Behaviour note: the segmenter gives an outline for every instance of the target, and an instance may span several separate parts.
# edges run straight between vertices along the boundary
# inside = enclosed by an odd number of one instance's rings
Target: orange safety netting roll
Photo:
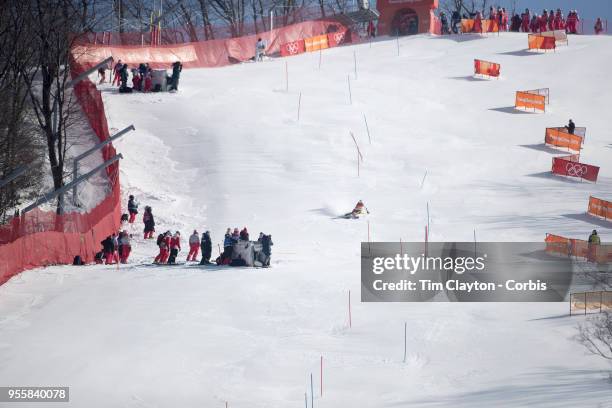
[[[567,148],[578,152],[581,150],[584,139],[584,136],[576,133],[570,134],[566,128],[562,127],[556,127],[552,128],[546,128],[545,133],[545,143],[550,145]]]
[[[475,74],[485,75],[493,77],[499,77],[501,68],[501,65],[497,63],[476,59],[474,61],[474,66]]]
[[[529,49],[542,49],[546,50],[551,49],[556,49],[556,40],[554,36],[545,36],[534,34],[528,34],[528,45]]]
[[[588,208],[587,212],[589,214],[601,217],[607,220],[612,219],[612,202],[601,199],[591,196],[589,198]]]

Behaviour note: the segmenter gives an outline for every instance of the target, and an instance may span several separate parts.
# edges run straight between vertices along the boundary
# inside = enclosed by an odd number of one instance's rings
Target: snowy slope
[[[479,240],[542,241],[546,231],[583,238],[595,227],[609,240],[612,226],[584,216],[589,195],[612,198],[611,141],[609,137],[611,37],[571,37],[569,46],[545,55],[527,53],[525,35],[506,34],[484,38],[467,36],[457,39],[422,36],[400,39],[400,57],[394,40],[323,51],[320,70],[318,53],[262,63],[184,72],[178,94],[123,95],[104,89],[109,126],[118,129],[133,123],[137,130],[116,144],[125,157],[121,166],[125,194],[134,193],[144,205],[153,205],[159,230],[180,229],[185,239],[193,229],[210,230],[216,245],[227,227],[248,227],[254,237],[261,231],[274,235],[272,269],[157,267],[148,265],[157,251],[153,242],[136,241],[131,265],[119,267],[49,268],[22,273],[0,288],[0,384],[70,384],[72,406],[169,407],[263,407],[301,406],[313,372],[316,407],[494,406],[612,406],[612,395],[606,372],[610,365],[588,354],[573,340],[580,317],[566,317],[568,304],[359,304],[359,243],[368,239],[368,220],[372,241],[422,240],[429,205],[432,240],[471,240],[475,229]],[[563,126],[569,118],[588,129],[583,161],[602,167],[597,185],[548,176],[553,155],[565,152],[542,147],[545,126]],[[550,87],[551,102],[546,115],[514,112],[514,91]],[[471,78],[474,57],[502,63],[502,79],[489,81]],[[338,220],[333,217],[350,209],[360,197],[373,213],[365,220]],[[353,131],[365,158],[357,178],[356,153],[349,131]],[[403,364],[403,323],[408,323],[408,357]],[[347,299],[349,289],[353,295],[352,328],[348,328]],[[324,356],[323,397],[319,388],[319,357]],[[373,143],[368,141],[362,114],[366,115]],[[289,71],[289,92],[285,92],[285,61]],[[346,76],[351,80],[352,101],[350,105]],[[300,121],[296,111],[301,91]],[[354,51],[359,72],[354,76]]]

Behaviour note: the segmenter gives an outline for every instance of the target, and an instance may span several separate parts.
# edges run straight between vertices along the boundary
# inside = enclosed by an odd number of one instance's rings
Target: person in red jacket
[[[170,254],[167,261],[168,264],[176,264],[176,257],[178,256],[178,252],[181,250],[180,239],[180,232],[178,230],[170,240]]]
[[[539,31],[540,33],[546,31],[547,31],[548,16],[548,12],[545,10],[543,10],[543,14],[540,16],[539,23]]]
[[[554,19],[553,27],[554,25],[554,30],[558,30],[562,29],[561,26],[562,14],[560,9],[557,9]]]
[[[547,25],[548,31],[553,31],[554,29],[554,21],[555,15],[553,10],[550,10],[548,18],[548,27]]]
[[[525,11],[521,16],[521,30],[524,32],[529,32],[530,28],[529,27],[531,20],[530,12],[529,9],[525,9]]]
[[[598,17],[595,23],[594,28],[595,34],[598,35],[603,31],[603,24],[601,18]]]
[[[480,12],[477,12],[474,21],[473,32],[480,33],[482,33],[482,17]]]
[[[196,229],[193,233],[189,238],[189,242],[190,250],[187,257],[186,261],[196,261],[196,258],[198,254],[200,246],[200,237]]]
[[[501,20],[501,25],[500,30],[504,31],[508,31],[508,14],[505,9],[506,8],[502,8],[501,11],[501,17],[500,22]]]

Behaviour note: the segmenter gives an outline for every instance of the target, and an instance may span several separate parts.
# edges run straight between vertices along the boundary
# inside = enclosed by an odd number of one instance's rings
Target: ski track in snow
[[[125,204],[129,193],[153,209],[158,231],[181,230],[184,248],[178,259],[184,261],[192,229],[212,231],[214,258],[226,227],[248,227],[253,238],[261,231],[274,235],[272,269],[149,265],[157,251],[154,241],[143,241],[141,217],[129,229],[135,236],[130,265],[80,267],[58,266],[21,273],[0,288],[0,384],[39,385],[70,385],[73,407],[224,407],[301,407],[313,373],[316,407],[404,407],[612,407],[607,363],[590,355],[573,340],[580,317],[567,317],[567,303],[527,304],[367,304],[359,302],[360,241],[366,241],[369,221],[372,241],[422,241],[429,203],[432,241],[471,240],[475,228],[479,241],[543,241],[546,232],[582,238],[594,227],[608,240],[611,225],[584,215],[589,195],[612,199],[612,153],[608,122],[612,37],[571,37],[569,46],[547,54],[525,53],[526,35],[504,34],[498,36],[441,38],[421,36],[400,39],[400,57],[394,39],[323,51],[320,71],[317,52],[259,64],[183,71],[179,93],[118,95],[111,87],[102,88],[111,133],[133,123],[137,129],[115,143],[124,158],[120,173]],[[547,175],[552,157],[566,152],[542,147],[545,126],[563,126],[570,117],[588,130],[582,160],[602,167],[597,185]],[[514,91],[550,87],[552,100],[545,115],[513,111]],[[474,57],[502,63],[501,80],[475,80],[471,75]],[[349,210],[361,198],[372,212],[366,220],[334,219]],[[358,179],[352,130],[364,156]],[[324,392],[320,397],[319,357],[324,356]],[[406,363],[402,362],[404,321],[408,323]],[[289,92],[284,92],[284,61],[289,65]],[[352,295],[352,328],[348,328],[348,289]],[[357,53],[358,77],[353,76],[353,50]],[[350,77],[353,102],[350,106],[346,77]],[[372,143],[368,142],[363,115],[367,117]],[[297,122],[298,93],[302,93],[300,118]]]

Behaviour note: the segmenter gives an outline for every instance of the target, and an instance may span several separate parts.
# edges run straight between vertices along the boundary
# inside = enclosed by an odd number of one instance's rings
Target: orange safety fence
[[[499,26],[498,22],[494,20],[486,19],[480,20],[480,27],[477,20],[473,19],[461,19],[461,33],[470,33],[474,32],[478,33],[495,32],[499,32]]]
[[[576,128],[573,134],[570,134],[565,127],[555,127],[551,128],[546,128],[545,133],[545,144],[554,145],[552,146],[563,147],[578,152],[582,149],[582,145],[586,135],[586,128]]]
[[[547,233],[545,239],[546,247],[545,249],[547,253],[568,256],[572,256],[578,258],[582,258],[589,261],[604,264],[612,261],[612,245],[605,244],[595,245],[590,245],[587,241],[578,239],[568,238],[561,236]]]
[[[593,313],[597,313],[612,310],[612,291],[593,291],[589,292],[579,292],[570,294],[570,315]]]
[[[542,88],[544,89],[521,91],[516,91],[515,102],[515,107],[518,108],[534,109],[535,110],[545,111],[545,105],[549,103],[549,95],[548,88]]]
[[[181,61],[185,68],[220,67],[252,59],[255,55],[255,46],[257,39],[261,38],[266,41],[266,55],[282,53],[282,45],[313,37],[319,36],[323,33],[332,33],[347,30],[336,21],[319,20],[305,22],[253,35],[243,37],[217,40],[201,41],[176,45],[148,46],[116,46],[89,44],[82,44],[73,48],[73,56],[77,63],[82,69],[86,69],[111,55],[115,61],[119,60],[130,65],[137,65],[147,61],[152,68],[169,68],[174,61]],[[343,38],[351,38],[345,33]]]
[[[568,38],[567,33],[563,30],[555,30],[553,31],[545,31],[540,33],[541,36],[546,37],[551,37],[555,38],[555,45],[559,43],[565,43],[565,45],[568,45]]]
[[[554,36],[545,36],[537,34],[528,34],[528,49],[541,49],[545,50],[552,49],[554,50],[556,47],[556,40]]]
[[[110,192],[101,203],[86,213],[68,213],[59,215],[54,211],[43,211],[38,208],[20,216],[14,217],[6,224],[0,226],[0,285],[11,277],[24,270],[47,265],[72,263],[74,255],[80,255],[84,262],[91,262],[101,247],[100,242],[107,236],[117,231],[120,224],[121,211],[118,163],[114,162],[105,169],[111,185]],[[89,80],[84,80],[75,85],[74,92],[92,128],[100,141],[108,139],[109,135],[101,94]],[[108,160],[116,154],[112,145],[107,145],[102,151],[103,159]]]
[[[501,68],[501,65],[497,63],[476,59],[474,59],[474,70],[476,74],[484,75],[494,77],[499,77]]]
[[[590,195],[589,200],[587,213],[596,216],[601,217],[607,220],[612,220],[612,202],[601,199],[591,196]]]

